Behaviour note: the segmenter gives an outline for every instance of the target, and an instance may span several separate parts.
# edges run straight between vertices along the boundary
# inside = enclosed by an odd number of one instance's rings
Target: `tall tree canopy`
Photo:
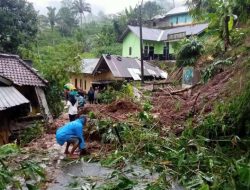
[[[33,40],[37,33],[38,29],[38,23],[37,14],[32,4],[27,2],[26,0],[1,0],[0,3],[0,51],[10,53],[17,53],[18,46],[22,44],[23,45],[27,46],[29,42]]]
[[[61,7],[63,8],[60,8],[57,14],[57,22],[60,33],[64,36],[71,36],[74,28],[76,28],[76,27],[78,23],[74,14],[70,8],[66,7]]]
[[[73,7],[72,8],[77,11],[80,15],[80,20],[82,26],[82,18],[84,17],[84,13],[86,12],[91,13],[91,5],[84,0],[74,0],[73,5]]]
[[[143,5],[143,15],[144,19],[149,20],[153,18],[155,16],[163,13],[164,9],[158,4],[156,2],[148,1]]]
[[[56,21],[56,8],[54,7],[47,7],[48,11],[47,16],[48,14],[48,18],[52,32],[54,29],[54,28]]]

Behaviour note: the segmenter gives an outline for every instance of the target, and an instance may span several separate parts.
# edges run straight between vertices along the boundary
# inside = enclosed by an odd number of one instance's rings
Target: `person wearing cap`
[[[79,118],[74,121],[68,123],[63,126],[56,131],[56,140],[58,144],[62,146],[65,142],[67,143],[65,151],[65,154],[68,154],[73,155],[78,146],[80,150],[80,155],[82,155],[86,154],[85,143],[83,133],[84,126],[86,125],[86,121],[87,121],[85,116],[80,116]],[[69,151],[69,147],[72,143],[73,146],[70,152]]]

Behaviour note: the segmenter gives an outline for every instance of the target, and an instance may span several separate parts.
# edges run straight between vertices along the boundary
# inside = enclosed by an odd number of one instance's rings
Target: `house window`
[[[185,38],[186,34],[185,32],[180,32],[182,33],[169,34],[168,36],[168,40],[174,40],[178,39]]]
[[[75,85],[76,89],[78,84],[77,83],[77,77],[75,80]]]
[[[153,26],[155,27],[156,26],[156,22],[153,22]]]
[[[86,91],[87,87],[87,83],[85,79],[84,81],[84,88]]]
[[[82,79],[80,79],[80,87],[82,90]]]
[[[132,47],[129,47],[129,55],[132,55]]]
[[[178,16],[176,19],[176,24],[178,24]]]

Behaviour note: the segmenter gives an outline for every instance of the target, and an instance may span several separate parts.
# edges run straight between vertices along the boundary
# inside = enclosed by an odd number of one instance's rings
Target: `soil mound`
[[[153,113],[158,116],[161,123],[164,127],[178,134],[182,129],[183,122],[190,116],[197,116],[201,114],[205,114],[211,111],[213,107],[214,102],[226,96],[226,85],[229,80],[234,76],[232,70],[225,70],[218,74],[205,85],[198,85],[192,89],[185,91],[178,92],[171,94],[168,89],[164,90],[163,88],[161,92],[156,92],[153,94],[152,101],[154,106]]]
[[[138,106],[134,103],[130,101],[126,100],[121,100],[114,102],[109,105],[107,105],[106,110],[109,112],[113,113],[118,112],[122,113],[133,112],[138,111],[140,110]]]

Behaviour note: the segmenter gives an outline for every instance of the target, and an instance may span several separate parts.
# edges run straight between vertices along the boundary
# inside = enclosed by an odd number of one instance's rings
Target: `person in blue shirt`
[[[66,141],[67,143],[65,151],[65,154],[68,154],[73,155],[78,146],[80,150],[80,155],[82,155],[86,154],[84,137],[83,135],[83,131],[85,124],[86,126],[86,121],[87,121],[85,116],[80,116],[79,118],[74,121],[68,123],[63,126],[56,131],[56,137],[57,143],[61,145],[62,146]],[[69,153],[69,147],[72,143],[73,147]]]

